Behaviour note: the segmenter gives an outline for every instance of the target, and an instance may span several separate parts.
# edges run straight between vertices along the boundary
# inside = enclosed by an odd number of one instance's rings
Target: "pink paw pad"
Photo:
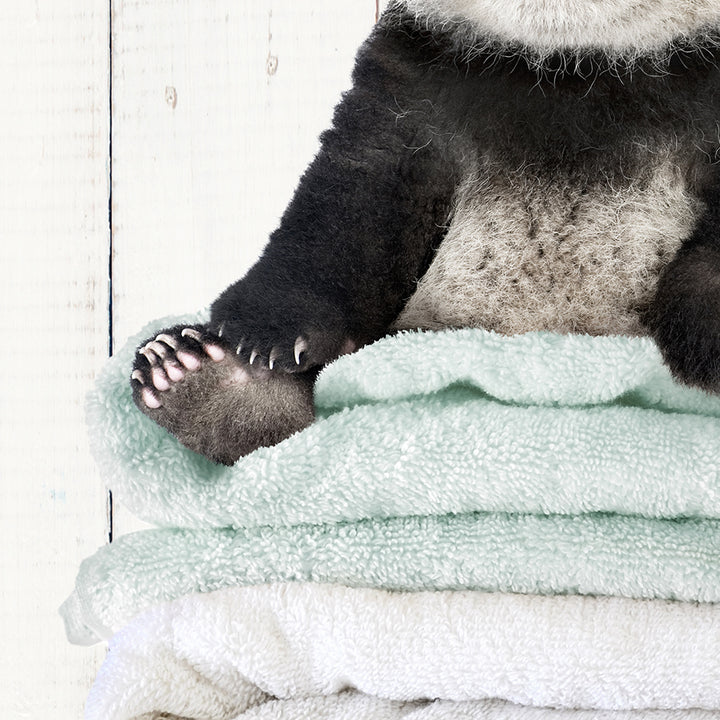
[[[181,350],[177,352],[176,356],[178,360],[186,369],[191,371],[199,369],[201,365],[201,360],[191,353]]]
[[[150,388],[144,387],[142,391],[142,397],[143,401],[147,407],[151,409],[155,409],[160,408],[162,404],[157,396],[153,392]]]

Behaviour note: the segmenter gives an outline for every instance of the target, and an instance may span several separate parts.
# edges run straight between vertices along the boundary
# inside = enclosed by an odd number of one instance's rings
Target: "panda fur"
[[[400,329],[478,327],[508,334],[544,330],[566,333],[652,335],[679,381],[720,392],[720,186],[717,163],[720,144],[720,0],[407,0],[391,4],[357,55],[352,88],[342,97],[321,146],[258,262],[214,302],[208,326],[170,328],[140,347],[131,380],[137,406],[193,449],[226,464],[260,445],[273,444],[312,420],[312,385],[319,369],[338,356]]]

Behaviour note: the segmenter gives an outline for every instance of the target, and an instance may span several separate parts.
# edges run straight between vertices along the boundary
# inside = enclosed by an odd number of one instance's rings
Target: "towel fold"
[[[87,704],[87,720],[162,717],[211,720],[282,718],[514,718],[526,720],[605,718],[703,719],[720,711],[720,399],[674,383],[650,340],[532,334],[507,338],[477,330],[400,334],[340,359],[321,372],[316,388],[318,422],[273,448],[260,448],[231,467],[217,466],[186,449],[133,407],[128,380],[135,344],[165,325],[203,320],[196,316],[161,320],[130,341],[109,363],[87,405],[95,455],[113,490],[142,518],[164,527],[123,537],[82,563],[75,590],[62,609],[70,639],[90,643],[117,633]]]
[[[718,712],[702,710],[652,710],[620,711],[574,710],[521,706],[501,701],[488,700],[457,702],[439,700],[411,703],[391,701],[367,696],[351,691],[331,696],[320,696],[298,700],[279,700],[269,701],[236,716],[235,720],[717,720]]]
[[[674,384],[651,340],[638,338],[560,336],[542,332],[507,338],[479,330],[405,334],[387,339],[338,360],[322,372],[315,389],[320,419],[312,426],[272,448],[261,448],[230,467],[218,466],[189,451],[133,407],[128,379],[134,351],[138,340],[171,323],[199,321],[198,317],[164,319],[132,340],[108,364],[87,404],[95,455],[108,481],[135,515],[157,525],[185,527],[241,527],[348,521],[371,518],[487,511],[572,515],[598,511],[650,517],[720,517],[720,398]]]
[[[295,583],[233,589],[193,596],[154,608],[117,633],[85,707],[87,720],[123,720],[154,712],[208,720],[230,720],[273,700],[302,701],[319,697],[339,697],[348,689],[398,704],[436,699],[463,703],[491,698],[540,707],[611,710],[675,709],[720,709],[720,607],[715,605],[571,596],[553,598],[471,592],[400,593],[317,584]],[[356,717],[389,717],[381,702],[379,714]]]
[[[73,594],[62,609],[68,636],[74,643],[89,644],[109,637],[137,614],[157,603],[172,600],[194,592],[205,592],[232,586],[288,581],[311,581],[410,591],[464,589],[521,593],[608,595],[720,603],[720,522],[712,520],[654,520],[613,515],[563,516],[508,515],[496,513],[478,513],[465,515],[394,518],[328,525],[302,525],[294,527],[202,530],[168,528],[125,535],[82,562]]]

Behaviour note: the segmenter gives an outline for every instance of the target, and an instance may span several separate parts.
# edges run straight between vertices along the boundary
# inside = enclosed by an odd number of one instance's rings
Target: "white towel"
[[[492,699],[539,707],[606,710],[720,710],[720,609],[719,605],[572,596],[549,597],[473,592],[394,593],[375,589],[353,589],[336,585],[292,583],[235,588],[185,598],[157,607],[135,619],[116,635],[87,702],[86,720],[127,720],[152,713],[202,720],[270,717],[264,707],[278,698],[289,713],[275,709],[275,717],[300,718],[313,716],[291,708],[303,699],[325,697],[325,717],[349,718],[340,705],[353,701],[342,693],[351,690],[391,702],[352,717],[390,718],[428,708],[396,704],[437,699],[463,704]],[[468,705],[469,717],[499,717],[488,713],[496,705]]]
[[[269,701],[238,716],[233,720],[718,720],[718,712],[702,710],[656,710],[620,711],[574,710],[519,706],[502,701],[492,700],[457,702],[437,700],[413,703],[398,702],[376,698],[349,691],[332,696],[320,696],[295,700],[281,700]]]

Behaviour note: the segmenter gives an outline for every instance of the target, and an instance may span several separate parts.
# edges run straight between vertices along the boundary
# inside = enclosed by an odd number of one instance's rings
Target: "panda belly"
[[[569,333],[645,335],[641,319],[654,295],[660,269],[672,260],[682,241],[690,235],[703,205],[688,189],[685,173],[675,158],[666,157],[643,171],[641,178],[588,182],[559,172],[551,177],[531,174],[527,168],[516,171],[481,166],[469,174],[458,189],[447,233],[431,264],[393,326],[397,329],[439,329],[449,327],[479,327],[506,334],[540,330]]]

